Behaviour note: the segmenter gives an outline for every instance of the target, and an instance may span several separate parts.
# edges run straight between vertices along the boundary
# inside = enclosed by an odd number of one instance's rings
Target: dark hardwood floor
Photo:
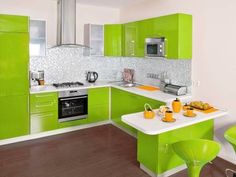
[[[136,159],[136,139],[123,132],[117,128],[111,125],[102,126],[86,129],[68,133],[30,141],[2,146],[0,146],[0,177],[147,177],[149,176],[139,169],[139,165]],[[233,168],[236,170],[235,166],[221,159],[217,158],[212,165],[207,165],[202,172],[202,177],[224,177],[224,168]],[[187,177],[186,169],[185,171],[171,176],[173,177]]]

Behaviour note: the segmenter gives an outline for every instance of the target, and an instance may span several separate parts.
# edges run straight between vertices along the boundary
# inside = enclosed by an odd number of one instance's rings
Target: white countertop
[[[211,113],[204,113],[197,111],[194,112],[198,115],[196,117],[192,118],[187,117],[183,116],[183,112],[179,113],[175,113],[173,117],[177,120],[176,121],[171,123],[163,122],[161,119],[161,117],[157,116],[153,119],[145,119],[143,116],[143,112],[125,115],[122,116],[122,121],[140,131],[146,134],[151,135],[155,135],[180,128],[188,126],[205,121],[222,117],[228,114],[227,112],[222,110],[218,110],[218,111]],[[157,110],[154,111],[157,112]]]
[[[132,93],[149,98],[167,103],[168,104],[174,100],[175,98],[179,98],[182,101],[187,101],[191,99],[191,95],[176,96],[174,95],[168,94],[158,90],[159,91],[148,91],[134,87],[124,87],[117,85],[119,84],[115,82],[103,81],[97,81],[94,83],[83,82],[84,84],[84,86],[75,87],[69,88],[57,88],[53,86],[49,85],[43,86],[32,86],[30,90],[30,94],[45,93],[52,92],[56,92],[70,90],[87,89],[92,88],[107,87],[111,87],[126,91]]]

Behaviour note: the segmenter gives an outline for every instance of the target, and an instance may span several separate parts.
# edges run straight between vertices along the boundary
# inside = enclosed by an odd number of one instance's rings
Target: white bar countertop
[[[129,125],[130,126],[146,134],[151,135],[156,135],[180,128],[188,126],[205,121],[213,119],[220,118],[228,114],[227,111],[220,110],[210,113],[205,113],[197,111],[193,111],[198,115],[195,117],[185,117],[182,112],[178,113],[174,113],[173,117],[177,120],[174,122],[169,123],[165,122],[162,121],[160,116],[156,115],[154,119],[145,119],[143,116],[143,112],[136,113],[124,115],[122,117],[122,121]],[[154,111],[157,112],[157,110]]]
[[[132,93],[149,98],[167,103],[168,104],[174,100],[175,98],[179,98],[182,101],[187,101],[191,99],[191,95],[189,95],[177,96],[165,93],[159,90],[157,91],[148,91],[135,87],[125,87],[119,86],[119,84],[115,82],[103,81],[97,81],[94,83],[83,82],[84,84],[84,86],[75,87],[67,88],[57,88],[51,85],[39,86],[32,86],[30,90],[30,94],[44,93],[55,92],[63,91],[68,90],[88,89],[94,88],[105,87],[111,87],[115,88]]]

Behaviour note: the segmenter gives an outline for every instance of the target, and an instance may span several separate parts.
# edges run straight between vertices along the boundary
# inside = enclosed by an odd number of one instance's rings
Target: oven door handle
[[[72,100],[84,98],[88,98],[88,96],[82,96],[80,97],[67,98],[60,98],[59,97],[60,101]]]

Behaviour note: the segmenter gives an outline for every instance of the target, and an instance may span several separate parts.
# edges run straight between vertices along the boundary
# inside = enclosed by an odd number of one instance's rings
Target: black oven
[[[83,89],[79,90],[75,90],[65,91],[59,92],[58,107],[59,118],[59,122],[62,122],[74,120],[83,119],[87,118],[88,112],[88,97],[87,90]]]

